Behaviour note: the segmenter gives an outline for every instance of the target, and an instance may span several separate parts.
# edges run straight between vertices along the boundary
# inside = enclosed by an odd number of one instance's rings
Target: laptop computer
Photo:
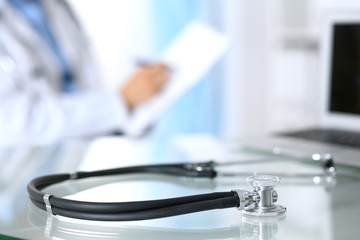
[[[320,100],[320,111],[318,125],[310,129],[302,129],[289,132],[285,132],[262,138],[250,139],[246,140],[245,145],[273,151],[291,154],[300,154],[329,153],[333,155],[335,163],[360,166],[360,15],[330,15],[324,20],[321,31],[320,53],[321,89]]]

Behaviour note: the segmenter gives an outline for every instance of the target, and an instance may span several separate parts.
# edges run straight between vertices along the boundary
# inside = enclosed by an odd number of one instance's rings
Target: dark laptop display
[[[360,114],[360,24],[335,24],[333,34],[331,71],[330,101],[329,110],[333,112],[337,112],[353,114]]]

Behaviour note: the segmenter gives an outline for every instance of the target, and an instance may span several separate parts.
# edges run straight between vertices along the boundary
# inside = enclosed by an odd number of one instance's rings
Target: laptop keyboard
[[[281,135],[283,136],[287,136],[305,139],[318,141],[323,142],[347,146],[360,148],[360,133],[358,132],[354,132],[332,129],[319,129],[315,128],[317,129],[311,129],[299,131],[283,133]]]

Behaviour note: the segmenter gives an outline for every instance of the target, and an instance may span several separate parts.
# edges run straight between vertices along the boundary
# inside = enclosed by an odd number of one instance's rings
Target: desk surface
[[[81,171],[142,164],[216,159],[223,161],[235,160],[243,163],[221,170],[244,172],[303,172],[317,174],[322,172],[321,167],[313,163],[305,163],[293,160],[276,160],[271,154],[245,149],[238,145],[206,136],[186,136],[174,138],[170,141],[137,141],[121,138],[106,138],[91,142],[67,142],[55,146],[17,149],[1,149],[0,154],[1,169],[0,180],[0,234],[27,239],[150,239],[189,239],[354,239],[360,236],[358,221],[360,214],[360,169],[337,166],[337,177],[321,178],[301,178],[283,177],[281,182],[276,188],[279,195],[278,203],[287,207],[286,214],[278,218],[251,218],[244,216],[236,209],[215,210],[161,219],[132,222],[96,222],[49,216],[29,203],[26,188],[28,181],[34,177],[52,173]],[[252,189],[245,182],[245,176],[218,178],[212,181],[149,175],[132,175],[134,176],[102,178],[63,183],[47,189],[50,194],[81,200],[102,201],[129,201],[164,198],[236,189]]]

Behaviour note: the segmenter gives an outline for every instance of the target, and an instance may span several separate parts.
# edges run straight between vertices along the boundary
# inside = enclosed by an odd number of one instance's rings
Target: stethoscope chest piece
[[[243,214],[253,216],[262,216],[266,217],[267,216],[271,217],[280,215],[286,213],[286,208],[280,205],[274,203],[278,200],[278,195],[274,188],[280,181],[280,177],[265,175],[259,176],[251,176],[246,179],[247,183],[253,187],[255,194],[259,199],[253,203],[245,207],[242,211]]]

